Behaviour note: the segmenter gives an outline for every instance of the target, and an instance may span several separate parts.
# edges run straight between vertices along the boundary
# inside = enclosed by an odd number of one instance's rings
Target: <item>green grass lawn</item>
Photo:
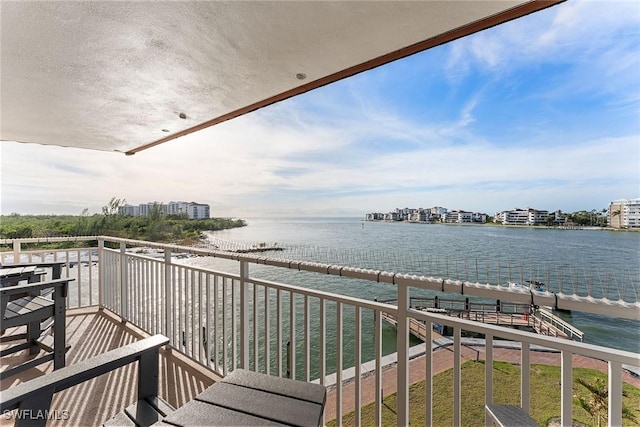
[[[530,379],[531,401],[531,416],[545,427],[550,419],[560,416],[561,408],[560,366],[532,365]],[[462,426],[475,426],[484,425],[484,361],[469,361],[462,364]],[[433,388],[433,426],[451,426],[453,418],[453,369],[434,375]],[[520,401],[520,368],[505,362],[494,362],[493,380],[494,384],[494,402],[519,405]],[[415,425],[425,425],[425,386],[423,381],[410,386],[410,424]],[[626,395],[623,399],[623,405],[629,408],[636,420],[623,419],[624,425],[635,426],[640,422],[640,389],[624,383],[623,390]],[[591,369],[573,368],[574,383],[573,388],[573,395],[589,396],[587,389],[575,381],[578,377],[593,383],[597,377],[607,379],[605,374]],[[396,394],[385,397],[382,414],[383,425],[396,425],[395,407],[396,403]],[[597,425],[597,421],[590,416],[586,411],[574,403],[573,410],[573,420],[586,425]],[[367,426],[374,425],[375,403],[362,407],[362,425]],[[354,413],[343,415],[343,425],[354,425]],[[328,425],[336,425],[333,420]]]

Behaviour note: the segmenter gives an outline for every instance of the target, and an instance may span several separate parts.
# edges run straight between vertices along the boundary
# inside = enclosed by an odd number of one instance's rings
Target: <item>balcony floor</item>
[[[50,407],[54,411],[67,411],[69,419],[60,423],[65,425],[92,426],[101,424],[136,400],[137,386],[137,364],[131,364],[115,371],[56,394]],[[91,357],[136,341],[148,335],[130,324],[121,322],[119,318],[106,310],[100,310],[93,308],[71,310],[67,312],[67,342],[71,347],[67,354],[66,363],[70,365]],[[179,407],[219,379],[217,375],[197,364],[175,351],[160,349],[160,386],[159,395],[174,407]],[[20,383],[52,371],[53,362],[48,362],[9,378],[3,378],[0,382],[0,391]],[[26,350],[2,358],[2,371],[29,359]],[[12,425],[13,421],[1,416],[0,425]],[[50,421],[48,425],[57,424]]]

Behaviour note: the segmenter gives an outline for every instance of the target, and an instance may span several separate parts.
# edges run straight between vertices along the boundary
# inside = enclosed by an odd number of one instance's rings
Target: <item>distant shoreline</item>
[[[640,228],[619,228],[607,227],[585,226],[568,227],[556,226],[533,225],[500,224],[491,222],[483,223],[449,223],[437,222],[413,221],[379,220],[372,220],[362,219],[361,222],[380,223],[395,223],[410,224],[433,225],[460,226],[486,226],[512,228],[522,228],[548,230],[579,231],[602,231],[625,232],[640,232]]]

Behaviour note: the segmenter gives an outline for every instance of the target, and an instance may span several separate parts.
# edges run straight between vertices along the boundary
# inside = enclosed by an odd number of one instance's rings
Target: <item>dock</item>
[[[256,253],[261,252],[282,251],[286,249],[276,243],[258,242],[260,243],[248,243],[235,241],[231,241],[210,236],[208,240],[197,245],[200,248],[218,250],[235,253]]]
[[[473,302],[468,299],[443,299],[436,298],[411,298],[411,308],[422,311],[439,313],[454,317],[500,326],[515,328],[528,328],[541,335],[551,336],[579,341],[583,340],[583,332],[566,321],[553,314],[550,309],[537,307],[526,304],[496,301],[496,303],[485,303]],[[410,333],[421,340],[426,341],[426,324],[416,319],[410,318]],[[396,326],[397,321],[394,315],[383,313],[382,319]],[[446,335],[446,331],[439,325],[434,325],[434,329],[438,334]],[[384,303],[396,303],[396,300],[389,300]]]

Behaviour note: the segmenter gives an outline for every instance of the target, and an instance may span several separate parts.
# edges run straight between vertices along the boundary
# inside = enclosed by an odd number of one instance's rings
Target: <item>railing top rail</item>
[[[293,292],[297,294],[306,295],[313,297],[319,297],[327,300],[344,303],[378,311],[382,311],[395,314],[398,308],[394,305],[385,304],[384,302],[374,301],[343,295],[291,285],[285,285],[272,281],[249,278],[250,282],[259,285],[261,285],[276,289],[280,289]]]
[[[48,243],[67,242],[90,241],[98,240],[100,236],[66,236],[64,237],[46,237],[28,238],[6,239],[0,239],[0,244],[5,245],[16,243]]]
[[[449,293],[495,299],[508,300],[513,303],[531,304],[541,306],[550,306],[558,309],[573,310],[636,320],[640,320],[640,301],[630,302],[620,300],[616,301],[605,298],[584,297],[574,294],[566,294],[561,292],[537,291],[526,289],[515,289],[505,286],[430,277],[364,268],[359,268],[333,264],[268,257],[262,253],[258,255],[251,253],[234,253],[218,250],[160,243],[106,236],[79,236],[75,237],[61,237],[26,239],[5,239],[1,242],[17,242],[34,243],[101,240],[133,246],[152,248],[203,256],[208,256],[291,269],[359,279],[395,285],[400,285]]]
[[[395,285],[402,285],[457,294],[497,299],[507,299],[513,303],[527,303],[540,306],[549,306],[560,309],[581,311],[636,320],[640,320],[640,302],[613,301],[605,298],[599,299],[546,291],[534,291],[527,289],[515,289],[503,286],[413,275],[379,270],[358,268],[324,263],[257,256],[250,253],[233,253],[210,249],[205,249],[128,239],[100,236],[100,239],[133,246],[139,246],[232,260],[326,274],[366,280]]]

